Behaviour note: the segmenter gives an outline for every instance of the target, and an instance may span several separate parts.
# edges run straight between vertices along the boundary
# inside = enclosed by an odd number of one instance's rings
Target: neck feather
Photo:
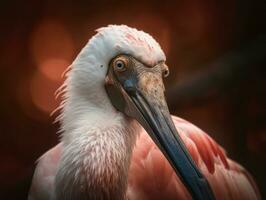
[[[64,148],[55,181],[56,187],[56,199],[124,199],[127,186],[127,176],[133,148],[136,138],[136,134],[139,126],[136,121],[125,116],[121,113],[117,111],[111,106],[106,110],[106,106],[101,107],[83,98],[75,98],[69,97],[63,110],[61,122],[62,124],[62,140]],[[75,101],[75,109],[73,106]]]

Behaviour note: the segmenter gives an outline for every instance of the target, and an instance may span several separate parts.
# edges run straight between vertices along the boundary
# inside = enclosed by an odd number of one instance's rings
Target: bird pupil
[[[164,73],[165,76],[168,76],[169,74],[169,70],[165,70]]]
[[[121,62],[118,62],[117,65],[118,68],[122,68],[123,66]]]

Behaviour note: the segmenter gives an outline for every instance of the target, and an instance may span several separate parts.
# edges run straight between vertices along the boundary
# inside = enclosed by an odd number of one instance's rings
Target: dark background
[[[219,1],[207,0],[147,1],[122,1],[117,0],[107,1],[98,0],[94,1],[42,1],[38,0],[24,1],[0,1],[0,132],[1,136],[0,151],[0,184],[1,194],[0,199],[25,199],[27,194],[34,168],[36,159],[47,150],[57,143],[58,139],[56,132],[59,124],[53,124],[54,116],[49,116],[61,100],[54,100],[54,92],[62,83],[61,73],[69,65],[97,28],[111,24],[126,24],[148,32],[158,40],[166,54],[171,73],[166,83],[168,101],[171,112],[192,122],[204,130],[226,149],[229,156],[239,162],[249,170],[257,182],[263,197],[266,197],[265,163],[266,159],[266,81],[265,77],[266,57],[266,2],[262,0],[223,0]]]

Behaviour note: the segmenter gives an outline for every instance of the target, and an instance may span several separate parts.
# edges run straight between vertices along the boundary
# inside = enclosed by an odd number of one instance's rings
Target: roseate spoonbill
[[[67,79],[62,87],[63,101],[60,107],[61,113],[58,119],[61,124],[62,139],[59,144],[44,154],[38,161],[28,199],[128,199],[132,200],[153,199],[195,199],[199,200],[228,199],[260,199],[260,195],[252,178],[245,169],[233,161],[226,157],[223,149],[206,134],[198,128],[184,120],[170,115],[164,96],[164,86],[161,78],[168,75],[169,71],[165,63],[165,56],[158,43],[148,34],[126,26],[111,25],[107,27],[99,29],[96,35],[92,37],[75,60],[66,75]]]

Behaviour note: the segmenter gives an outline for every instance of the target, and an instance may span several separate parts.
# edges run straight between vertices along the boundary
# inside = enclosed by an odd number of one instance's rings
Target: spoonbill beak
[[[167,106],[164,94],[164,86],[162,78],[163,76],[168,74],[168,69],[164,62],[157,63],[155,66],[147,66],[136,59],[128,55],[119,55],[110,62],[108,73],[107,72],[105,87],[113,106],[130,117],[135,118],[143,127],[163,153],[190,193],[193,199],[198,200],[211,200],[215,199],[212,191],[207,181],[195,164],[182,141],[177,131],[173,122]]]

